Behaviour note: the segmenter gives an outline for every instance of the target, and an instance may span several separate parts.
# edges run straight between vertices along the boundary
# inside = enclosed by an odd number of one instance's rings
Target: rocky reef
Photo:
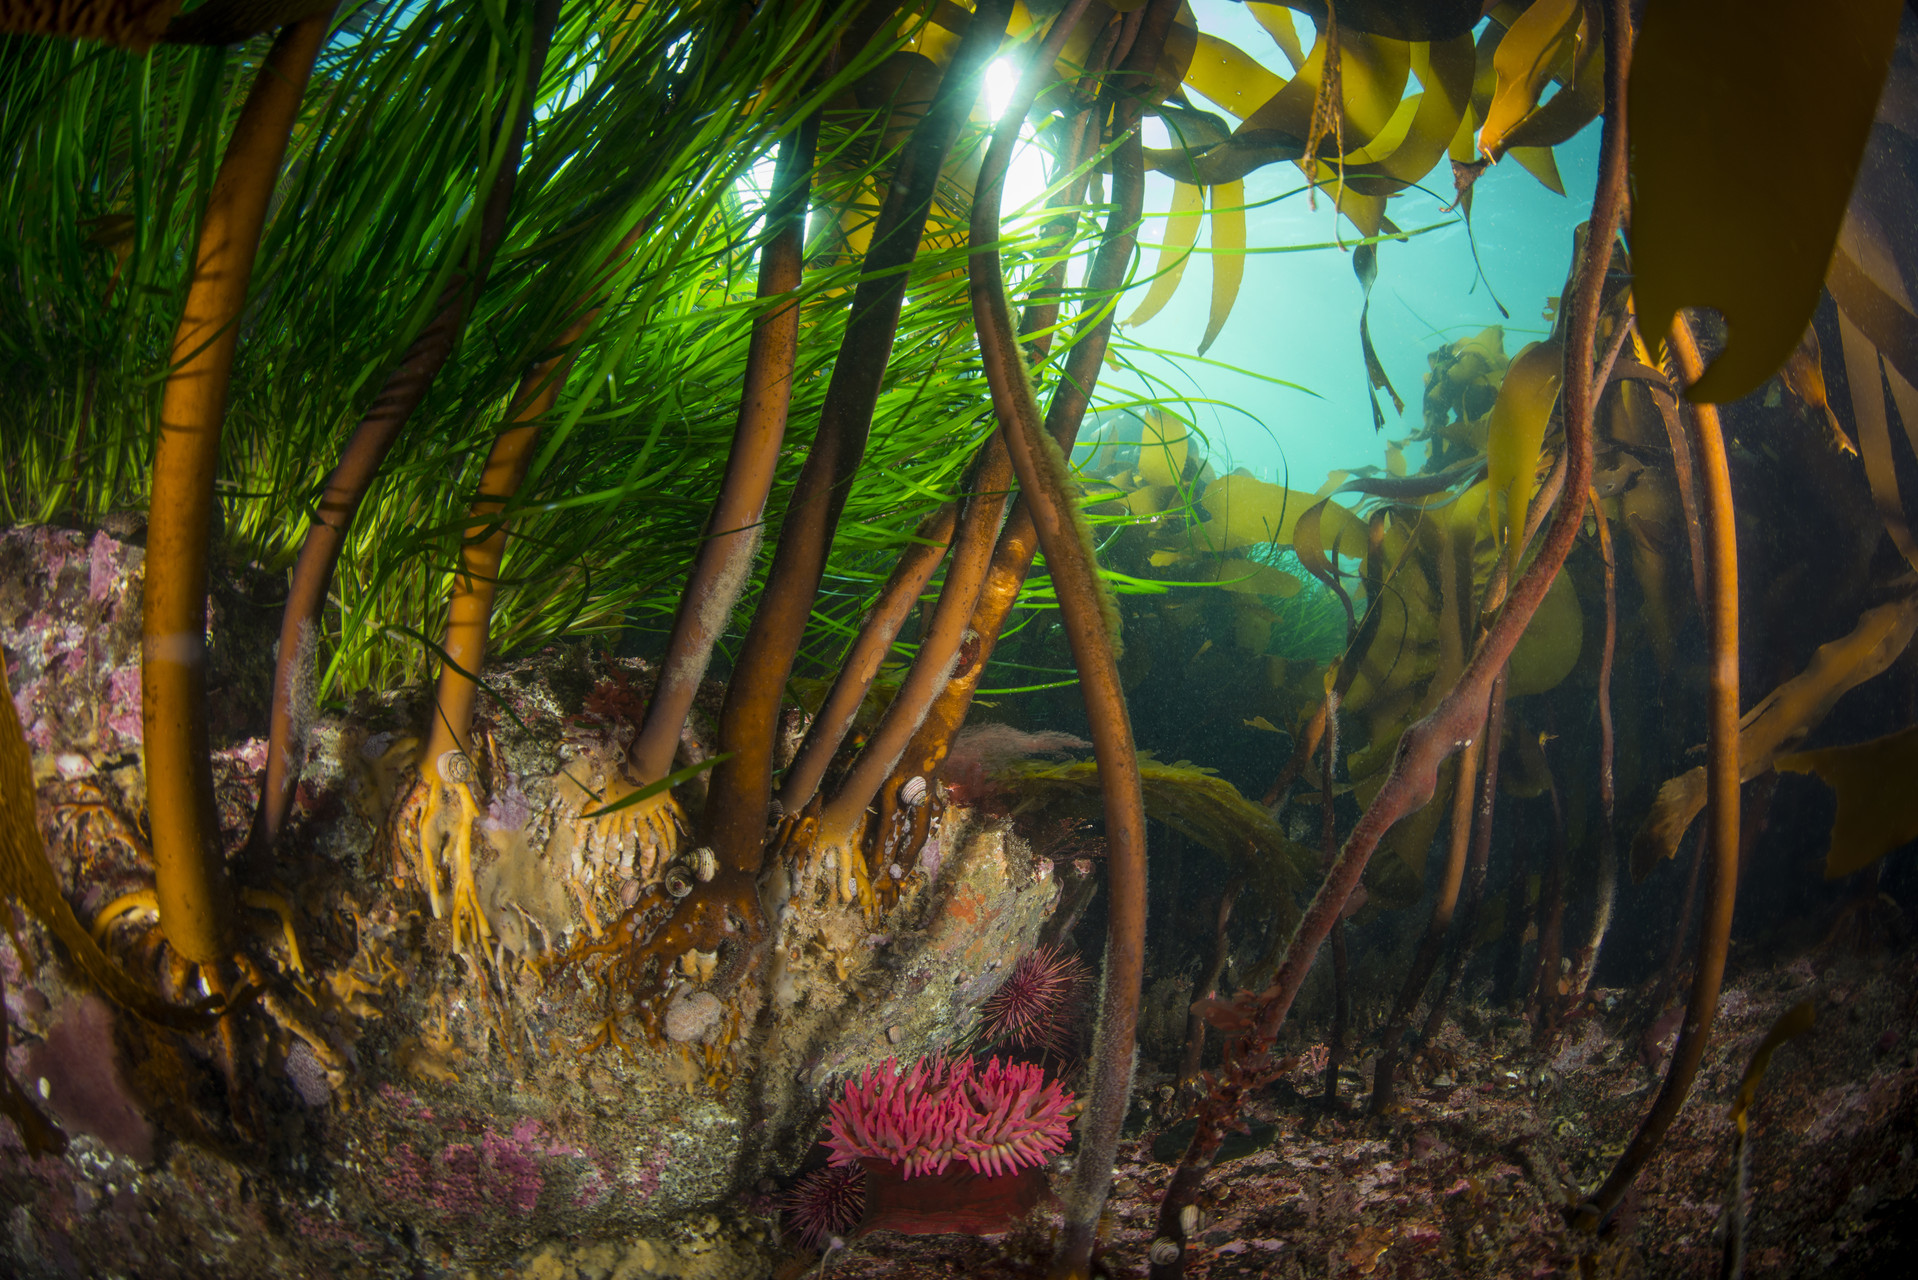
[[[836,1082],[883,1061],[960,1048],[972,1033],[982,1004],[1033,946],[1060,899],[1060,880],[1004,820],[947,808],[913,866],[891,868],[899,892],[881,913],[843,895],[829,865],[771,877],[760,888],[769,927],[763,940],[680,957],[655,1034],[628,1018],[601,976],[567,958],[604,936],[642,887],[699,872],[696,852],[653,866],[631,821],[594,814],[652,673],[647,664],[578,646],[494,667],[479,722],[483,844],[472,857],[489,945],[459,949],[410,868],[396,862],[389,827],[431,699],[418,687],[357,699],[345,714],[311,716],[293,825],[271,867],[249,873],[290,907],[246,911],[271,970],[235,1017],[234,1077],[224,1079],[214,1035],[174,1035],[115,1009],[80,980],[37,926],[2,942],[12,1075],[71,1138],[66,1154],[29,1156],[11,1126],[0,1126],[0,1182],[13,1209],[0,1249],[10,1274],[39,1275],[765,1275],[774,1263],[776,1227],[769,1193],[806,1161]],[[0,636],[33,752],[42,831],[66,896],[115,955],[165,989],[169,976],[152,928],[138,748],[138,546],[111,534],[34,529],[0,533]],[[223,835],[236,870],[257,792],[261,752],[239,692],[215,732]],[[262,655],[216,613],[213,653]],[[716,706],[717,686],[702,697],[691,740]]]

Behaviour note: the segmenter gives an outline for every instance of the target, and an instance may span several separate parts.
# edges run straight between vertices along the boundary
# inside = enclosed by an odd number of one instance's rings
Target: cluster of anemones
[[[893,1059],[849,1082],[843,1095],[829,1109],[827,1146],[835,1166],[849,1166],[864,1157],[894,1162],[905,1178],[942,1173],[956,1159],[980,1174],[994,1177],[1041,1164],[1065,1146],[1068,1136],[1066,1112],[1073,1098],[1054,1081],[1048,1081],[1039,1066],[990,1059],[981,1071],[969,1057],[956,1060],[934,1057],[923,1059],[903,1074]]]

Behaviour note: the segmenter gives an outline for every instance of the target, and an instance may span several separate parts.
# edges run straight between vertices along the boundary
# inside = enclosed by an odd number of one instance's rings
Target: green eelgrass
[[[665,620],[722,469],[752,317],[756,209],[743,205],[736,179],[805,113],[833,99],[892,47],[882,40],[823,83],[809,85],[843,4],[766,6],[742,39],[733,5],[568,5],[552,47],[507,237],[463,343],[390,456],[351,533],[320,630],[332,694],[424,676],[432,655],[394,637],[393,619],[437,635],[472,486],[515,379],[588,300],[602,305],[527,483],[506,511],[514,527],[495,624],[495,652]],[[230,400],[220,487],[225,554],[275,570],[291,564],[319,487],[355,419],[471,250],[471,207],[497,167],[497,124],[510,110],[525,21],[475,2],[361,8],[322,53],[263,240]],[[0,370],[10,393],[0,405],[0,516],[8,522],[89,521],[143,504],[158,397],[198,215],[261,41],[232,52],[161,47],[145,58],[79,44],[17,39],[0,42],[0,140],[11,176],[1,184]],[[964,294],[962,249],[924,254],[876,422],[870,463],[852,497],[821,606],[817,664],[829,664],[845,628],[921,513],[956,492],[967,456],[992,428]],[[819,404],[855,267],[810,273],[789,451],[795,462]],[[814,227],[825,229],[890,157],[875,154],[875,114],[829,116]],[[962,225],[967,194],[952,191],[933,233]],[[611,246],[638,223],[647,228],[629,256],[608,265]],[[1020,275],[1043,266],[1029,246],[1008,255]],[[767,513],[780,519],[789,470]]]
[[[555,639],[666,627],[724,465],[752,320],[759,208],[738,179],[806,113],[826,105],[813,220],[787,457],[766,514],[775,529],[822,398],[858,268],[838,248],[839,211],[865,201],[887,168],[876,111],[846,110],[844,89],[889,52],[911,23],[814,84],[839,2],[762,6],[751,40],[738,38],[735,6],[568,4],[547,63],[507,236],[461,345],[389,456],[350,533],[319,637],[327,696],[423,678],[435,659],[390,623],[438,635],[472,488],[519,374],[588,301],[601,304],[527,482],[506,510],[513,526],[494,623],[494,653],[524,652]],[[369,396],[425,323],[452,272],[470,266],[474,203],[497,171],[499,123],[512,109],[527,22],[472,0],[364,6],[336,30],[318,65],[264,237],[230,400],[220,487],[225,554],[275,571],[291,566],[320,486]],[[200,209],[263,39],[233,51],[162,47],[145,57],[54,40],[0,40],[0,221],[0,381],[0,520],[93,523],[112,510],[142,507],[159,394]],[[839,531],[800,670],[829,671],[920,517],[958,492],[971,453],[994,429],[965,291],[962,247],[921,253],[862,471]],[[1087,208],[1063,243],[1010,222],[1004,257],[1015,295],[1060,256],[1081,259],[1100,210]],[[961,245],[969,193],[949,187],[935,209],[928,241]],[[1038,381],[1056,379],[1077,326],[1070,307]],[[1021,617],[1050,607],[1050,580],[1036,575],[1024,590]],[[611,247],[641,221],[647,228],[627,257],[608,265]],[[1191,409],[1167,386],[1163,399],[1099,399]],[[960,152],[984,145],[982,127],[961,140]]]

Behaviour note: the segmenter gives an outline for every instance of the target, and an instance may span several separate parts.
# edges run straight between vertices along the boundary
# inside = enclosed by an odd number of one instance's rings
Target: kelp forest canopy
[[[1558,1193],[1580,1255],[1621,1246],[1615,1213],[1701,1079],[1728,965],[1910,901],[1918,758],[1918,338],[1918,21],[1894,0],[1820,8],[1763,0],[787,0],[110,0],[82,7],[0,2],[0,675],[0,886],[22,909],[9,985],[44,956],[97,1011],[58,1024],[138,1027],[144,1105],[177,1142],[348,1153],[383,1125],[425,1125],[396,1083],[487,1119],[484,1165],[527,1221],[421,1199],[458,1145],[366,1192],[367,1214],[428,1221],[471,1261],[698,1209],[807,1169],[827,1094],[855,1077],[833,1121],[912,1091],[1029,1087],[1044,1135],[981,1141],[994,1190],[905,1191],[959,1148],[884,1161],[837,1129],[834,1164],[865,1168],[788,1194],[808,1245],[866,1229],[997,1231],[1042,1203],[1034,1171],[1065,1143],[1057,1071],[1078,1093],[1046,1265],[1066,1277],[1121,1249],[1106,1211],[1122,1137],[1160,1143],[1155,1225],[1131,1261],[1171,1278],[1221,1243],[1198,1229],[1220,1151],[1315,1040],[1314,1106],[1387,1124],[1471,993],[1520,1017],[1540,1062],[1630,991],[1644,1022],[1677,1029],[1622,1137]],[[1479,239],[1496,165],[1568,200],[1562,157],[1598,138],[1595,189],[1547,296],[1497,299]],[[1379,310],[1404,304],[1409,246],[1444,231],[1490,315],[1381,356]],[[1214,344],[1300,315],[1349,344],[1367,403],[1347,415],[1281,342]],[[1350,306],[1247,287],[1248,263],[1309,251],[1351,270]],[[542,1106],[563,1040],[626,1109],[576,1134]],[[1324,477],[1237,466],[1234,431],[1360,442]],[[548,1218],[540,1190],[604,1142],[666,1153]],[[0,1098],[30,1156],[62,1152],[79,1110],[8,1075]],[[1098,1016],[1056,1020],[1022,1066],[963,1055],[1062,989]],[[278,1075],[367,1129],[271,1137]],[[1289,392],[1255,422],[1214,393],[1228,348],[1262,360],[1234,373]],[[1734,1110],[1742,1180],[1748,1112],[1770,1060],[1812,1017],[1795,1004],[1753,1059]],[[692,1158],[681,1093],[753,1140]],[[1280,200],[1313,211],[1313,243],[1262,243]],[[50,1062],[53,1018],[12,1024]]]

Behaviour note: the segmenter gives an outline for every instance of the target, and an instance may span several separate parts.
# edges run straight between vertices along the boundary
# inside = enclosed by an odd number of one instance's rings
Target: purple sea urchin
[[[789,1229],[806,1248],[819,1249],[833,1235],[842,1235],[857,1224],[864,1212],[866,1200],[866,1173],[859,1165],[829,1166],[814,1170],[803,1177],[779,1200]]]
[[[1079,996],[1090,986],[1092,975],[1088,966],[1076,955],[1062,954],[1056,944],[1038,948],[1020,960],[1009,977],[981,1006],[981,1033],[987,1040],[1013,1048],[1046,1050],[1062,1057],[1070,1053],[1083,1010]]]

